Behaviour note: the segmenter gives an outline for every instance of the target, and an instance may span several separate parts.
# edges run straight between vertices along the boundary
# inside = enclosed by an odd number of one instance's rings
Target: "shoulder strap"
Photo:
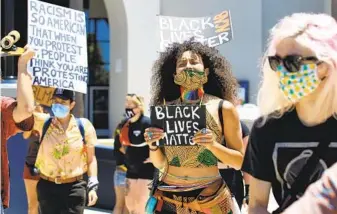
[[[292,188],[286,194],[284,197],[280,206],[275,212],[276,213],[283,211],[290,205],[295,201],[296,201],[299,193],[303,193],[307,187],[308,183],[309,183],[310,175],[313,174],[319,161],[321,157],[326,151],[329,147],[330,142],[326,141],[324,141],[319,143],[319,144],[316,148],[313,153],[302,168],[292,185]]]
[[[82,118],[75,118],[77,125],[80,131],[81,135],[83,139],[84,144],[86,144],[85,137],[85,131],[83,123],[81,119]]]
[[[41,144],[49,127],[53,119],[53,117],[49,117],[44,123],[42,130],[40,141],[39,140],[40,144]]]
[[[219,119],[221,124],[221,128],[222,134],[224,134],[223,119],[223,115],[222,108],[224,100],[221,100],[218,105],[218,109]]]
[[[223,121],[223,115],[222,108],[224,100],[221,100],[218,105],[218,111],[219,119],[221,127],[222,136],[224,136],[224,132]],[[223,140],[223,144],[224,143],[226,144],[225,140]]]

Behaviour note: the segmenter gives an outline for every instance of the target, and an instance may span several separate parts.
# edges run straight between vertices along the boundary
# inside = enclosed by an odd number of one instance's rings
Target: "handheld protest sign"
[[[20,47],[18,47],[14,44],[20,39],[20,34],[18,31],[12,30],[8,35],[1,39],[0,44],[0,55],[1,57],[14,56],[19,56],[24,53],[24,48]]]
[[[152,126],[163,129],[166,135],[159,143],[160,146],[192,146],[196,144],[192,140],[195,133],[204,128],[206,128],[206,109],[205,105],[171,105],[167,106],[151,106],[151,120]]]
[[[40,86],[36,85],[33,85],[33,89],[35,101],[42,105],[50,107],[52,104],[52,100],[55,89],[56,88]]]
[[[185,17],[165,16],[159,15],[157,20],[159,32],[158,34],[160,43],[159,51],[162,52],[173,43],[182,43],[194,37],[195,40],[204,44],[210,47],[216,47],[224,44],[230,42],[234,38],[233,33],[232,21],[231,17],[230,10],[224,10],[219,13],[208,16],[200,17]]]
[[[34,49],[36,53],[34,57],[27,66],[28,71],[33,75],[33,85],[37,85],[65,89],[87,94],[88,69],[86,21],[84,12],[52,4],[37,0],[28,0],[28,24],[27,41],[28,45]]]

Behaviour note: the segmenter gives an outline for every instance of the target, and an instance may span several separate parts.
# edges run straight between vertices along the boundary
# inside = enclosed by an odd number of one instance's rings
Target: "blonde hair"
[[[130,100],[139,108],[140,108],[142,113],[144,113],[145,108],[144,99],[142,96],[139,96],[135,94],[127,94],[126,98],[127,97],[130,97]]]
[[[313,103],[311,115],[308,123],[315,123],[315,120],[330,117],[331,110],[329,109],[333,108],[333,112],[337,113],[337,27],[337,23],[331,16],[324,14],[315,14],[297,13],[280,20],[271,30],[267,49],[261,61],[262,75],[262,80],[258,94],[257,100],[257,104],[264,119],[262,123],[266,122],[267,117],[280,117],[287,111],[291,110],[294,106],[283,94],[283,93],[279,88],[279,80],[275,72],[270,67],[267,57],[275,54],[277,44],[285,38],[296,37],[300,44],[313,50],[319,60],[323,61],[329,65],[329,75],[325,81],[325,84],[315,102]]]

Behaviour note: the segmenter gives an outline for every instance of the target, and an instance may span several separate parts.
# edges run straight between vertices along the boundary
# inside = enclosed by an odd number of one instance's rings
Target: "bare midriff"
[[[171,185],[183,185],[192,184],[190,185],[199,184],[203,184],[217,179],[220,177],[219,170],[217,166],[215,166],[204,168],[193,168],[181,167],[169,166],[168,169],[166,176],[162,179],[163,182],[168,184]]]

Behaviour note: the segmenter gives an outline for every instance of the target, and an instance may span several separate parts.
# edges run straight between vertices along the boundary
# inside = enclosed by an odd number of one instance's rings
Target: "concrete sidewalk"
[[[84,214],[110,214],[113,212],[109,210],[104,210],[95,208],[86,208],[84,212]]]

